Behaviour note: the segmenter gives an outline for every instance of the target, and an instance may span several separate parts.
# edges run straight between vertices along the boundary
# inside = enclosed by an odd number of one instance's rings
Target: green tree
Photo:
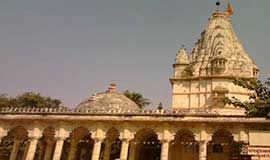
[[[42,108],[40,107],[54,108],[63,107],[61,101],[57,99],[53,99],[49,97],[42,96],[38,93],[32,92],[26,92],[25,94],[19,95],[15,97],[8,97],[8,96],[4,94],[0,95],[0,107],[37,107]]]
[[[11,105],[10,104],[10,100],[7,96],[7,94],[1,94],[0,97],[0,107],[3,107]]]
[[[128,90],[127,89],[124,93],[124,95],[130,99],[134,102],[142,109],[146,106],[150,104],[150,100],[146,98],[144,98],[142,94],[135,92],[131,92]]]
[[[241,107],[245,109],[248,116],[257,117],[266,117],[270,111],[270,79],[269,79],[264,83],[263,83],[259,80],[252,79],[246,80],[248,79],[235,79],[233,83],[244,88],[251,90],[252,92],[249,97],[249,101],[247,101],[243,102],[238,99],[234,97],[230,98],[226,98],[225,101],[227,104],[231,104],[235,106]]]

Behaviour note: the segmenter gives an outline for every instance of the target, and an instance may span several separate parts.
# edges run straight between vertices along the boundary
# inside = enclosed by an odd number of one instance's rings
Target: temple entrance
[[[159,139],[158,141],[157,134],[152,130],[148,129],[144,129],[135,134],[135,139],[134,143],[136,146],[136,151],[135,160],[160,160],[161,149],[161,145]]]
[[[197,143],[193,134],[193,133],[188,130],[181,130],[177,132],[174,139],[175,140],[170,143],[170,150],[169,159],[172,160],[198,160],[199,154],[199,148],[198,143]]]

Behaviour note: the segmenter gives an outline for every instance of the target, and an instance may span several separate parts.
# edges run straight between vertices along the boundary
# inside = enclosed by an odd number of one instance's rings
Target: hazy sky
[[[209,17],[215,9],[215,0],[0,0],[0,93],[7,93],[12,96],[28,91],[35,91],[47,96],[61,99],[66,106],[74,106],[94,93],[106,90],[110,82],[116,82],[120,91],[127,89],[143,93],[147,97],[156,105],[160,102],[169,107],[171,101],[171,86],[168,79],[172,74],[172,66],[178,48],[184,43],[189,51],[206,25]],[[265,79],[269,73],[270,59],[270,0],[231,0],[236,13],[232,18],[233,25],[246,50],[259,66],[261,70],[261,78]]]

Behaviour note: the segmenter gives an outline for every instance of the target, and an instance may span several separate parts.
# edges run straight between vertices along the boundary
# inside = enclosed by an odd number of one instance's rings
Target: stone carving
[[[194,77],[212,75],[237,76],[247,78],[257,77],[258,68],[251,58],[248,55],[244,49],[241,43],[234,32],[229,18],[223,13],[214,13],[211,17],[205,31],[202,32],[201,37],[196,43],[189,60],[186,59],[188,56],[183,48],[176,57],[176,63],[181,63],[179,62],[190,64],[192,65],[193,75]]]

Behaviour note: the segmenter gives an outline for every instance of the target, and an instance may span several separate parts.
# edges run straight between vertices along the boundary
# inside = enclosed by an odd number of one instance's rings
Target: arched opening
[[[135,136],[133,143],[135,144],[135,160],[160,160],[161,149],[161,145],[159,140],[158,139],[157,135],[153,130],[146,128],[147,129],[143,129],[136,133]]]
[[[21,126],[17,126],[9,130],[7,136],[3,137],[0,146],[0,159],[3,160],[7,160],[11,159],[22,160],[25,158],[28,144],[28,133],[27,129]]]
[[[61,160],[75,160],[73,159],[87,160],[91,159],[92,155],[93,145],[94,143],[91,137],[90,131],[83,127],[79,127],[79,128],[74,129],[71,133],[70,137],[64,141],[64,144],[61,157]]]
[[[101,159],[106,160],[114,160],[120,158],[121,144],[121,140],[119,138],[119,134],[120,134],[118,130],[114,128],[110,128],[112,129],[109,129],[106,135],[106,137],[103,144],[104,144],[102,148],[102,152]]]
[[[219,129],[214,133],[212,137],[212,141],[209,142],[207,146],[207,159],[210,160],[229,160],[233,158],[236,154],[240,155],[240,153],[236,153],[236,150],[237,144],[233,139],[233,135],[228,131],[224,129]]]
[[[179,130],[175,135],[174,139],[170,144],[170,150],[169,159],[172,160],[198,160],[199,154],[199,146],[195,139],[195,137],[191,131],[187,130]]]
[[[54,147],[56,142],[54,136],[55,136],[55,132],[54,128],[50,127],[48,127],[43,131],[43,135],[39,140],[35,154],[34,160],[42,160],[40,159],[48,160],[52,159]]]

